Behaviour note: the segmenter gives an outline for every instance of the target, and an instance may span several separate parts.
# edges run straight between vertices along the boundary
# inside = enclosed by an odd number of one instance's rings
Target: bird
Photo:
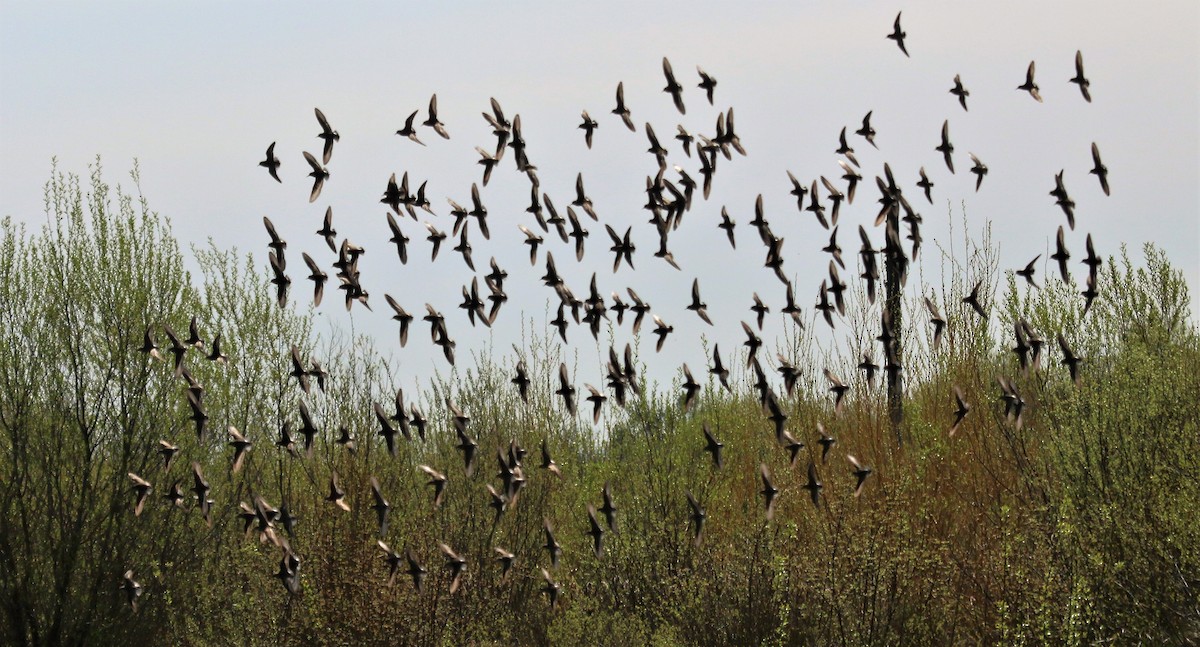
[[[428,118],[421,124],[432,128],[444,139],[450,139],[449,135],[445,128],[443,123],[438,119],[437,110],[437,96],[435,92],[431,98],[428,109]]]
[[[734,229],[736,224],[730,217],[725,207],[722,205],[721,214],[721,221],[717,226],[725,231],[732,248],[736,250],[736,243],[734,235]]]
[[[934,334],[932,347],[935,351],[939,347],[942,336],[947,323],[940,313],[935,304],[926,296],[924,302],[927,309],[930,315],[930,322],[934,327]]]
[[[319,306],[323,297],[324,285],[328,279],[328,274],[321,269],[311,257],[306,252],[302,252],[302,256],[310,271],[309,279],[314,282],[314,289],[313,308]]]
[[[1068,367],[1072,381],[1078,386],[1080,382],[1079,365],[1083,360],[1076,356],[1070,347],[1064,336],[1060,333],[1057,337],[1058,343],[1063,356],[1062,364]]]
[[[541,463],[540,468],[548,471],[554,474],[561,479],[562,475],[560,467],[552,458],[549,450],[547,438],[543,438],[541,445]]]
[[[590,384],[585,383],[585,388],[587,388],[590,394],[586,399],[593,404],[593,424],[598,424],[603,404],[607,401],[607,397],[595,387]]]
[[[234,455],[232,465],[232,472],[236,474],[240,471],[244,460],[245,454],[252,445],[233,425],[228,427],[228,432],[231,439],[228,444],[234,448]]]
[[[856,477],[856,484],[854,494],[856,498],[860,496],[863,490],[866,479],[871,475],[873,470],[869,467],[864,466],[854,455],[847,454],[846,458],[853,468],[852,474]]]
[[[720,469],[723,465],[723,452],[724,444],[718,440],[712,434],[707,423],[704,423],[702,428],[706,444],[703,450],[711,454],[715,469]]]
[[[945,120],[941,131],[941,143],[934,149],[943,153],[944,160],[951,173],[954,174],[954,169],[952,155],[954,148],[953,144],[949,141],[948,126],[948,120]]]
[[[147,481],[133,472],[129,472],[128,477],[133,483],[133,490],[136,495],[135,508],[134,507],[135,516],[140,516],[143,510],[144,504],[146,499],[152,491],[152,485]]]
[[[163,471],[169,471],[174,457],[179,450],[178,446],[171,443],[165,439],[159,439],[159,447],[157,451],[163,458]]]
[[[1096,175],[1106,196],[1110,195],[1110,189],[1107,177],[1108,175],[1108,170],[1101,160],[1100,153],[1097,145],[1093,142],[1091,146],[1091,151],[1093,162],[1093,167],[1088,173]]]
[[[202,514],[207,524],[211,527],[211,519],[209,515],[211,503],[206,496],[211,490],[210,484],[204,479],[199,462],[192,462],[194,484],[191,490],[195,495]]]
[[[451,580],[449,592],[452,596],[460,587],[462,575],[466,568],[467,564],[466,560],[454,551],[451,547],[444,543],[439,542],[438,547],[447,559],[447,566],[451,571]]]
[[[1016,275],[1023,277],[1027,282],[1030,285],[1034,287],[1039,287],[1036,283],[1033,278],[1035,271],[1035,264],[1040,258],[1041,254],[1039,254],[1022,269],[1016,271]]]
[[[835,394],[835,412],[841,412],[842,404],[845,394],[849,391],[850,387],[843,382],[830,369],[826,368],[823,371],[826,378],[831,384],[829,391]]]
[[[959,429],[961,423],[964,419],[971,409],[971,405],[966,402],[964,394],[956,384],[953,389],[956,405],[955,412],[955,418],[949,431],[949,435],[953,437]]]
[[[310,203],[314,202],[320,194],[325,181],[329,176],[328,170],[318,162],[311,153],[304,151],[303,154],[307,162],[310,166],[312,170],[308,175],[314,179],[313,186],[310,195]]]
[[[340,135],[331,128],[325,116],[319,108],[314,108],[316,117],[323,131],[317,136],[324,141],[323,150],[323,164],[328,164],[331,158],[333,146],[333,142],[340,140]]]
[[[370,483],[374,500],[372,507],[376,512],[379,529],[379,536],[383,538],[386,534],[391,506],[382,493],[379,482],[375,476],[370,476]],[[393,578],[395,571],[395,567],[393,567]]]
[[[405,557],[408,567],[406,572],[413,580],[415,590],[420,593],[422,589],[424,579],[427,573],[427,571],[418,561],[410,549],[406,549],[405,553]]]
[[[1055,188],[1048,194],[1056,198],[1056,203],[1063,211],[1067,219],[1069,227],[1073,230],[1075,222],[1074,212],[1075,202],[1070,199],[1064,184],[1063,177],[1065,170],[1061,170],[1055,176]]]
[[[333,228],[332,221],[333,214],[331,206],[327,208],[324,218],[322,228],[314,232],[318,235],[323,237],[331,251],[337,252],[336,239],[337,231]]]
[[[126,593],[127,603],[133,612],[137,613],[137,600],[143,593],[143,586],[134,580],[134,572],[132,569],[127,571],[123,574],[121,588]]]
[[[711,320],[707,313],[707,304],[701,301],[698,283],[698,277],[693,282],[691,293],[691,302],[686,309],[696,312],[699,317],[706,323],[711,326],[713,325]]]
[[[657,315],[651,315],[656,325],[654,332],[658,337],[656,344],[656,352],[660,352],[667,336],[674,331],[674,327],[668,325]]]
[[[1077,50],[1075,57],[1075,76],[1068,81],[1077,84],[1079,87],[1082,95],[1089,104],[1092,100],[1090,93],[1090,82],[1086,77],[1084,71],[1083,60],[1081,51]]]
[[[839,135],[839,146],[835,152],[840,155],[842,155],[855,166],[860,166],[860,165],[854,154],[854,149],[848,145],[846,138],[846,127],[843,127]]]
[[[901,13],[898,13],[895,19],[892,33],[888,34],[887,38],[895,41],[902,52],[908,57],[910,56],[905,45],[906,32],[902,30],[900,22],[901,18]]]
[[[614,502],[609,483],[606,481],[602,489],[603,504],[599,510],[604,515],[609,531],[616,533],[616,516],[617,508]]]
[[[876,130],[871,126],[870,121],[873,111],[872,109],[863,118],[861,128],[855,131],[855,133],[865,138],[873,147],[878,148],[874,141]]]
[[[632,132],[636,132],[636,128],[633,121],[629,110],[625,105],[624,99],[623,82],[619,82],[616,91],[616,106],[612,112],[621,117],[628,129]]]
[[[961,81],[960,75],[956,74],[954,81],[954,87],[949,90],[949,92],[957,97],[960,104],[963,107],[964,111],[968,111],[967,104],[967,97],[970,93],[963,85]]]
[[[595,508],[589,503],[587,507],[589,526],[588,535],[592,537],[594,554],[598,558],[602,557],[603,553],[603,539],[605,531],[598,521]]]
[[[705,90],[707,98],[711,106],[713,105],[714,91],[717,84],[717,80],[706,72],[697,65],[697,71],[700,77],[701,81],[697,86]]]
[[[435,509],[441,506],[444,498],[445,489],[447,484],[447,477],[440,472],[426,465],[418,465],[418,468],[431,478],[426,484],[434,487],[434,499],[433,501]]]
[[[583,129],[585,133],[585,142],[588,149],[592,148],[594,132],[599,126],[598,122],[591,118],[587,111],[583,110],[581,115],[582,119],[582,123],[578,127],[579,129]]]
[[[1070,258],[1070,254],[1065,245],[1065,234],[1061,224],[1058,228],[1056,238],[1056,252],[1049,257],[1058,263],[1061,277],[1064,283],[1070,283],[1070,276],[1067,267],[1067,263]]]
[[[663,91],[671,95],[673,100],[674,104],[681,114],[686,114],[686,110],[682,98],[682,87],[676,80],[671,66],[667,57],[663,57],[662,65],[667,84]]]
[[[962,302],[971,306],[974,311],[981,317],[986,320],[988,316],[979,301],[979,292],[982,286],[982,279],[980,281],[976,283],[971,292],[968,296],[962,299]]]
[[[828,454],[831,449],[837,442],[835,438],[829,435],[823,425],[818,422],[817,425],[817,431],[819,436],[818,443],[822,448],[822,453],[821,457],[823,465],[826,462]]]
[[[544,518],[543,531],[545,538],[545,543],[542,547],[546,549],[550,556],[552,567],[557,568],[559,560],[563,551],[562,547],[556,540],[551,522]]]
[[[383,555],[382,559],[388,564],[389,570],[389,574],[387,582],[387,586],[392,587],[399,572],[399,568],[404,560],[404,556],[388,546],[383,540],[377,540],[377,546],[383,551]]]
[[[803,487],[809,491],[812,500],[815,507],[819,508],[819,498],[823,485],[818,479],[815,464],[810,460],[807,470],[808,479],[806,483]]]
[[[281,164],[280,160],[276,157],[274,151],[277,142],[272,142],[268,147],[266,151],[266,157],[263,161],[259,162],[259,166],[265,167],[273,178],[278,182],[281,183],[278,173],[278,169]]]
[[[540,572],[545,583],[541,590],[548,598],[550,608],[553,609],[557,606],[558,599],[561,589],[561,585],[556,582],[545,568],[541,568]]]
[[[772,483],[768,469],[765,463],[760,463],[759,471],[759,475],[763,485],[763,489],[759,492],[764,496],[766,520],[770,521],[773,518],[775,502],[780,492]]]
[[[413,124],[415,119],[419,112],[419,110],[414,110],[408,117],[403,128],[399,130],[397,130],[395,134],[406,137],[412,141],[423,146],[426,146],[419,138]]]
[[[919,171],[920,178],[916,185],[922,189],[927,200],[932,205],[931,190],[934,185],[932,181],[929,180],[923,166],[922,166]]]
[[[988,167],[973,153],[969,153],[970,158],[972,159],[973,165],[970,171],[977,176],[975,190],[978,191],[982,183],[984,177],[988,172]]]
[[[732,389],[728,382],[729,374],[728,368],[724,366],[719,354],[719,344],[715,344],[713,350],[713,366],[709,369],[709,373],[718,377],[723,387],[728,391],[732,392]]]
[[[333,503],[343,510],[348,512],[351,508],[345,500],[345,492],[340,488],[336,471],[332,471],[330,479],[330,493],[326,500]]]
[[[691,511],[690,517],[693,527],[693,545],[698,546],[701,541],[706,515],[705,511],[694,497],[690,491],[686,491],[685,494]]]
[[[565,362],[560,363],[559,376],[560,387],[554,392],[563,398],[567,412],[573,417],[576,415],[576,408],[575,399],[576,389],[570,382],[567,368]]]
[[[1035,68],[1035,62],[1031,61],[1027,69],[1025,82],[1015,89],[1027,91],[1037,102],[1042,103],[1043,100],[1039,93],[1039,86],[1034,82]]]

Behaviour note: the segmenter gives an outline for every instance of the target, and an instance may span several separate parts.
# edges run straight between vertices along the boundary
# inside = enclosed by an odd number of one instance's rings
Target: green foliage
[[[1051,279],[1041,290],[1030,290],[1010,279],[997,296],[988,296],[989,324],[962,305],[961,299],[981,279],[988,295],[997,293],[995,246],[967,241],[965,262],[949,253],[939,296],[949,329],[935,352],[925,331],[924,302],[909,303],[901,332],[906,341],[904,446],[898,448],[881,387],[851,377],[879,316],[853,299],[846,346],[822,350],[809,327],[792,329],[779,352],[801,371],[794,394],[780,396],[789,432],[806,444],[793,465],[752,389],[744,356],[725,355],[734,371],[729,392],[710,378],[691,412],[681,408],[680,383],[646,385],[622,410],[610,400],[597,427],[585,405],[575,418],[555,394],[560,363],[573,375],[581,360],[564,356],[548,331],[528,330],[514,356],[488,349],[419,392],[404,394],[430,420],[425,440],[400,440],[394,457],[383,447],[373,405],[392,413],[396,367],[365,338],[314,334],[310,318],[278,307],[263,271],[246,258],[210,246],[193,250],[197,277],[184,271],[184,258],[165,221],[143,201],[103,182],[97,162],[85,189],[79,179],[56,171],[46,187],[47,225],[36,235],[7,220],[0,228],[0,635],[13,644],[399,644],[810,645],[1200,643],[1200,347],[1182,278],[1156,248],[1136,268],[1124,253],[1101,268],[1102,296],[1085,315],[1078,286]],[[195,435],[185,397],[186,382],[138,350],[146,329],[184,331],[196,315],[208,342],[219,332],[228,363],[186,352],[189,373],[202,385],[209,422],[203,437]],[[299,596],[274,579],[282,551],[241,529],[237,504],[259,495],[301,519],[288,543],[301,559]],[[391,587],[379,540],[369,481],[376,477],[392,508],[384,540],[429,570],[420,594],[402,572]],[[514,442],[529,451],[521,496],[497,519],[488,503],[498,455]],[[190,499],[174,509],[160,498],[175,480],[190,487],[194,461],[212,485],[213,523],[209,528]],[[1024,319],[1048,341],[1041,368],[1022,371],[1008,348],[1013,322]],[[618,532],[606,533],[602,558],[592,553],[586,506],[598,506],[608,483],[618,508]],[[301,402],[318,426],[311,457],[272,444],[283,423],[297,429]],[[467,432],[479,443],[473,472],[465,471],[446,401],[453,400],[471,419]],[[304,394],[289,375],[294,344],[305,361],[320,359],[330,377]],[[998,402],[997,377],[1011,379],[1027,403],[1020,425]],[[232,472],[225,429],[234,425],[254,443],[243,469]],[[835,412],[820,371],[828,366],[853,385],[842,410]],[[1061,333],[1084,360],[1079,387],[1060,364],[1055,338]],[[143,475],[156,488],[143,514],[136,518],[127,472]],[[444,542],[469,561],[455,594],[437,543]],[[145,591],[136,614],[124,603],[120,574],[132,568]],[[759,492],[759,464],[782,492],[769,522]],[[447,475],[445,503],[435,509],[421,464]],[[705,452],[702,427],[726,443],[725,465],[717,470]],[[960,387],[973,409],[953,438],[953,386]],[[708,522],[697,545],[685,492],[705,507]],[[508,381],[523,360],[533,382],[527,404]],[[550,566],[543,525],[549,522],[564,549],[559,567]],[[349,513],[328,503],[329,481],[335,471],[350,503]],[[154,453],[161,437],[181,446],[169,472]],[[810,460],[824,486],[817,507],[803,488]],[[860,497],[847,453],[874,469]],[[493,548],[501,546],[518,555],[513,571],[501,579]],[[545,567],[562,588],[554,609],[542,593]],[[538,467],[543,440],[562,470],[562,479]],[[838,440],[826,458],[818,442],[818,424]],[[343,426],[356,439],[353,453],[335,442]]]

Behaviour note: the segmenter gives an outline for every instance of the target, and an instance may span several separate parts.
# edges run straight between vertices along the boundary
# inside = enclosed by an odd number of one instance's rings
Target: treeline
[[[645,384],[620,409],[610,397],[598,435],[585,402],[572,418],[557,395],[560,350],[547,335],[530,334],[519,356],[480,355],[475,366],[405,397],[405,415],[428,419],[423,440],[414,426],[389,455],[374,408],[396,413],[395,376],[390,362],[366,339],[317,336],[307,316],[276,305],[266,274],[246,258],[210,247],[193,250],[199,275],[191,276],[169,227],[139,196],[105,184],[98,161],[87,180],[55,171],[46,187],[47,225],[33,234],[8,219],[0,228],[0,633],[12,644],[815,644],[1195,644],[1200,642],[1200,345],[1181,274],[1152,246],[1138,268],[1124,255],[1104,262],[1101,297],[1083,316],[1077,287],[1051,278],[1040,290],[1001,277],[983,245],[966,267],[939,287],[948,329],[934,351],[920,297],[906,307],[904,445],[895,443],[883,398],[855,370],[877,323],[863,303],[850,315],[847,351],[823,352],[809,331],[797,329],[778,351],[797,371],[794,391],[769,375],[798,448],[781,445],[742,356],[732,360],[731,390],[706,379],[692,409],[684,410],[681,384]],[[1020,367],[1012,326],[1022,320],[1045,342],[1039,366]],[[178,373],[164,337],[167,326],[182,336],[195,316],[203,346],[186,349]],[[993,288],[991,327],[960,302],[979,277]],[[522,448],[520,496],[494,507],[487,486],[508,494],[496,473],[511,469]],[[379,541],[428,570],[418,592],[403,561],[393,586]],[[616,508],[614,530],[598,512],[604,551],[596,556],[587,506],[600,511],[606,484]],[[292,346],[307,371],[315,358],[328,375],[304,393],[293,373]],[[464,411],[466,435],[478,445],[470,475],[447,399]],[[1054,339],[1061,333],[1082,360],[1079,384],[1072,381]],[[852,385],[838,412],[826,390],[825,367]],[[253,443],[236,473],[227,431],[232,425]],[[192,493],[194,463],[211,488],[208,521]],[[291,532],[277,518],[265,534],[253,512],[266,506],[296,518]],[[455,593],[442,543],[468,562]],[[525,403],[509,380],[522,360],[533,382]],[[779,495],[767,520],[760,469],[764,464]],[[131,472],[154,487],[138,516]],[[439,506],[421,464],[448,477]],[[382,537],[370,479],[391,506]],[[725,446],[719,469],[705,449],[704,427]],[[971,408],[953,435],[956,387]],[[310,453],[304,449],[302,402],[316,429]],[[849,454],[871,470],[859,496]],[[147,330],[163,346],[161,362],[142,351]],[[349,511],[328,501],[335,471]],[[503,577],[496,546],[515,554],[512,570]],[[557,567],[546,549],[548,526],[562,550]],[[142,586],[133,610],[122,574]],[[159,440],[180,448],[166,470]],[[705,514],[699,541],[689,493]],[[541,467],[543,442],[562,474]],[[275,445],[285,424],[294,432],[291,447]],[[217,334],[226,362],[208,359]],[[559,589],[553,608],[542,568]],[[204,435],[196,435],[197,404],[206,418]],[[811,499],[809,464],[822,488]],[[178,507],[165,498],[177,485],[183,496]],[[289,553],[297,594],[287,590]],[[630,372],[641,374],[635,347]]]

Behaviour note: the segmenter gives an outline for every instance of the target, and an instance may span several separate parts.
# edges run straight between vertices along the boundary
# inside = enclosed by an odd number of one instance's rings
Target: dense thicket
[[[535,382],[526,405],[509,382],[517,357],[476,356],[474,366],[408,397],[431,422],[425,440],[402,441],[394,458],[380,441],[372,404],[391,409],[394,393],[391,366],[365,339],[317,339],[306,316],[276,307],[265,275],[246,258],[211,248],[194,251],[199,276],[191,276],[166,222],[135,195],[105,185],[97,163],[88,182],[55,172],[46,188],[47,225],[33,234],[6,219],[0,232],[0,636],[14,644],[739,644],[1200,643],[1200,475],[1200,347],[1181,275],[1151,246],[1140,269],[1122,255],[1102,268],[1103,297],[1083,317],[1076,287],[1052,280],[1039,291],[1008,282],[992,311],[992,329],[956,305],[942,348],[932,352],[918,303],[910,308],[904,448],[897,448],[880,395],[858,378],[838,415],[819,376],[828,365],[848,377],[873,335],[866,310],[851,318],[847,357],[823,351],[801,330],[780,349],[801,371],[798,390],[784,402],[790,431],[807,445],[793,466],[761,409],[748,371],[736,372],[731,393],[710,380],[690,413],[681,408],[678,385],[649,385],[622,410],[608,403],[603,435],[593,432],[589,414],[570,418],[555,394],[560,350],[532,332],[521,353]],[[219,332],[228,363],[209,362],[199,350],[187,351],[186,366],[203,389],[209,429],[197,438],[182,377],[140,351],[145,331],[184,330],[195,315],[209,345]],[[257,494],[300,517],[289,545],[301,559],[299,595],[290,595],[275,577],[282,551],[243,530],[237,507]],[[369,483],[374,475],[393,506],[385,541],[398,550],[410,549],[430,572],[421,594],[403,576],[388,588]],[[495,521],[485,484],[496,484],[496,455],[513,441],[530,450],[520,502]],[[1050,341],[1042,367],[1023,374],[1008,346],[1012,323],[1021,317]],[[586,505],[599,507],[605,482],[615,495],[619,532],[608,534],[603,558],[592,554]],[[272,446],[283,423],[298,427],[301,401],[311,410],[319,431],[311,457]],[[466,476],[444,402],[449,396],[467,413],[480,453],[474,473]],[[326,365],[328,390],[303,394],[289,374],[291,346]],[[188,491],[194,461],[212,485],[212,526],[207,526]],[[1052,342],[1061,332],[1085,360],[1079,386],[1072,384]],[[452,546],[469,561],[461,588],[452,595],[438,541]],[[1011,379],[1027,404],[1020,424],[1005,415],[996,378]],[[765,462],[782,493],[771,522],[764,515],[757,468]],[[233,474],[226,428],[237,427],[254,443],[242,470]],[[419,464],[431,465],[450,477],[445,502],[435,510]],[[694,546],[685,493],[691,491],[708,513],[703,539]],[[703,450],[705,423],[726,444],[725,465],[717,471]],[[129,471],[153,482],[144,513],[135,517]],[[542,547],[544,522],[551,522],[565,551],[556,569]],[[952,438],[953,386],[959,387],[974,408]],[[144,588],[135,614],[125,602],[121,575],[130,568]],[[811,459],[825,487],[819,508],[802,488]],[[553,610],[542,593],[541,566],[551,570],[563,593]],[[959,304],[967,277],[953,274],[941,288],[944,304]],[[543,438],[563,470],[562,479],[536,467]],[[334,470],[347,493],[348,513],[325,500]],[[847,453],[874,469],[858,498]],[[494,546],[517,553],[514,571],[501,580]],[[181,447],[169,471],[155,452],[161,438]],[[982,257],[966,266],[996,286],[995,266]],[[838,442],[823,460],[815,428],[820,422]],[[178,509],[161,498],[177,480],[188,497]],[[357,439],[354,454],[335,442],[343,426]]]

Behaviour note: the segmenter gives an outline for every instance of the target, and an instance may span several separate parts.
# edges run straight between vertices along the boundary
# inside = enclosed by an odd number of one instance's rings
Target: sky
[[[706,364],[704,340],[727,354],[745,339],[739,322],[752,320],[750,292],[757,291],[772,309],[764,335],[768,342],[785,338],[782,285],[762,264],[765,251],[747,225],[760,193],[775,234],[785,239],[785,267],[808,319],[830,258],[820,251],[830,237],[809,212],[797,213],[786,170],[808,184],[823,174],[843,187],[835,153],[840,128],[847,127],[866,179],[853,205],[843,205],[839,239],[853,276],[858,225],[865,225],[880,248],[873,179],[887,161],[924,221],[921,268],[929,281],[940,280],[943,250],[989,225],[1002,269],[1018,269],[1040,252],[1039,281],[1063,215],[1048,193],[1061,169],[1079,221],[1066,242],[1077,260],[1089,232],[1103,257],[1153,241],[1186,274],[1196,313],[1200,276],[1200,9],[1195,2],[805,2],[743,3],[685,2],[228,3],[20,3],[2,0],[0,16],[0,214],[37,226],[45,220],[41,193],[55,157],[61,170],[85,174],[96,155],[102,156],[108,181],[128,185],[126,173],[138,159],[144,195],[185,245],[237,247],[267,264],[266,215],[288,241],[293,303],[309,307],[300,250],[327,266],[335,259],[315,232],[329,206],[338,232],[368,250],[359,267],[374,310],[345,311],[334,289],[317,311],[319,331],[352,329],[372,335],[397,362],[400,386],[415,386],[446,365],[418,319],[407,348],[399,349],[384,293],[419,315],[427,301],[445,313],[462,364],[490,345],[499,355],[529,340],[528,326],[544,331],[555,295],[540,284],[545,252],[531,268],[518,222],[530,226],[528,181],[507,155],[481,194],[490,214],[491,240],[472,234],[476,274],[446,245],[431,265],[423,226],[406,218],[401,225],[413,240],[408,265],[398,262],[379,199],[390,175],[408,172],[414,187],[425,179],[436,216],[420,215],[443,231],[451,228],[446,198],[469,204],[471,184],[482,181],[475,147],[494,148],[495,140],[481,114],[495,96],[509,117],[520,113],[529,157],[559,210],[571,202],[579,172],[602,222],[584,221],[591,233],[583,263],[551,234],[545,240],[568,284],[582,299],[594,271],[603,295],[632,286],[675,331],[658,355],[645,328],[640,353],[654,377],[668,382],[684,361],[699,375]],[[696,202],[669,241],[681,271],[650,255],[658,242],[643,205],[645,178],[657,170],[642,125],[650,122],[676,163],[698,178],[699,164],[672,140],[676,125],[711,136],[718,111],[733,107],[746,156],[720,160],[711,197]],[[509,302],[491,331],[471,327],[458,307],[462,286],[485,272],[492,256],[508,273]],[[321,108],[339,134],[323,194],[312,204],[302,151],[319,152],[314,106]],[[567,334],[578,360],[575,383],[603,384],[599,358],[608,342],[574,326]],[[434,92],[449,141],[422,127],[423,147],[394,134],[415,109],[421,122]],[[613,272],[604,223],[634,232],[636,270]],[[662,91],[664,55],[684,86],[685,116]],[[951,176],[935,149],[943,121],[949,120],[957,173]],[[1076,50],[1082,51],[1094,101],[1086,103],[1071,79]],[[716,324],[710,328],[686,308],[695,278]],[[1095,141],[1110,172],[1111,197],[1088,172]],[[619,81],[639,132],[629,132],[611,112]],[[736,251],[716,226],[723,205],[738,223]],[[698,65],[718,79],[713,107],[696,86]],[[1017,89],[1033,60],[1044,103]],[[577,127],[585,108],[600,124],[590,151]],[[275,141],[282,184],[256,165]],[[910,58],[886,37],[901,10]],[[967,153],[975,153],[990,170],[976,193]],[[964,112],[948,91],[957,73],[971,93]],[[878,150],[853,133],[870,110]],[[914,184],[922,166],[935,184],[930,205]],[[631,339],[628,322],[614,334],[618,348]]]

